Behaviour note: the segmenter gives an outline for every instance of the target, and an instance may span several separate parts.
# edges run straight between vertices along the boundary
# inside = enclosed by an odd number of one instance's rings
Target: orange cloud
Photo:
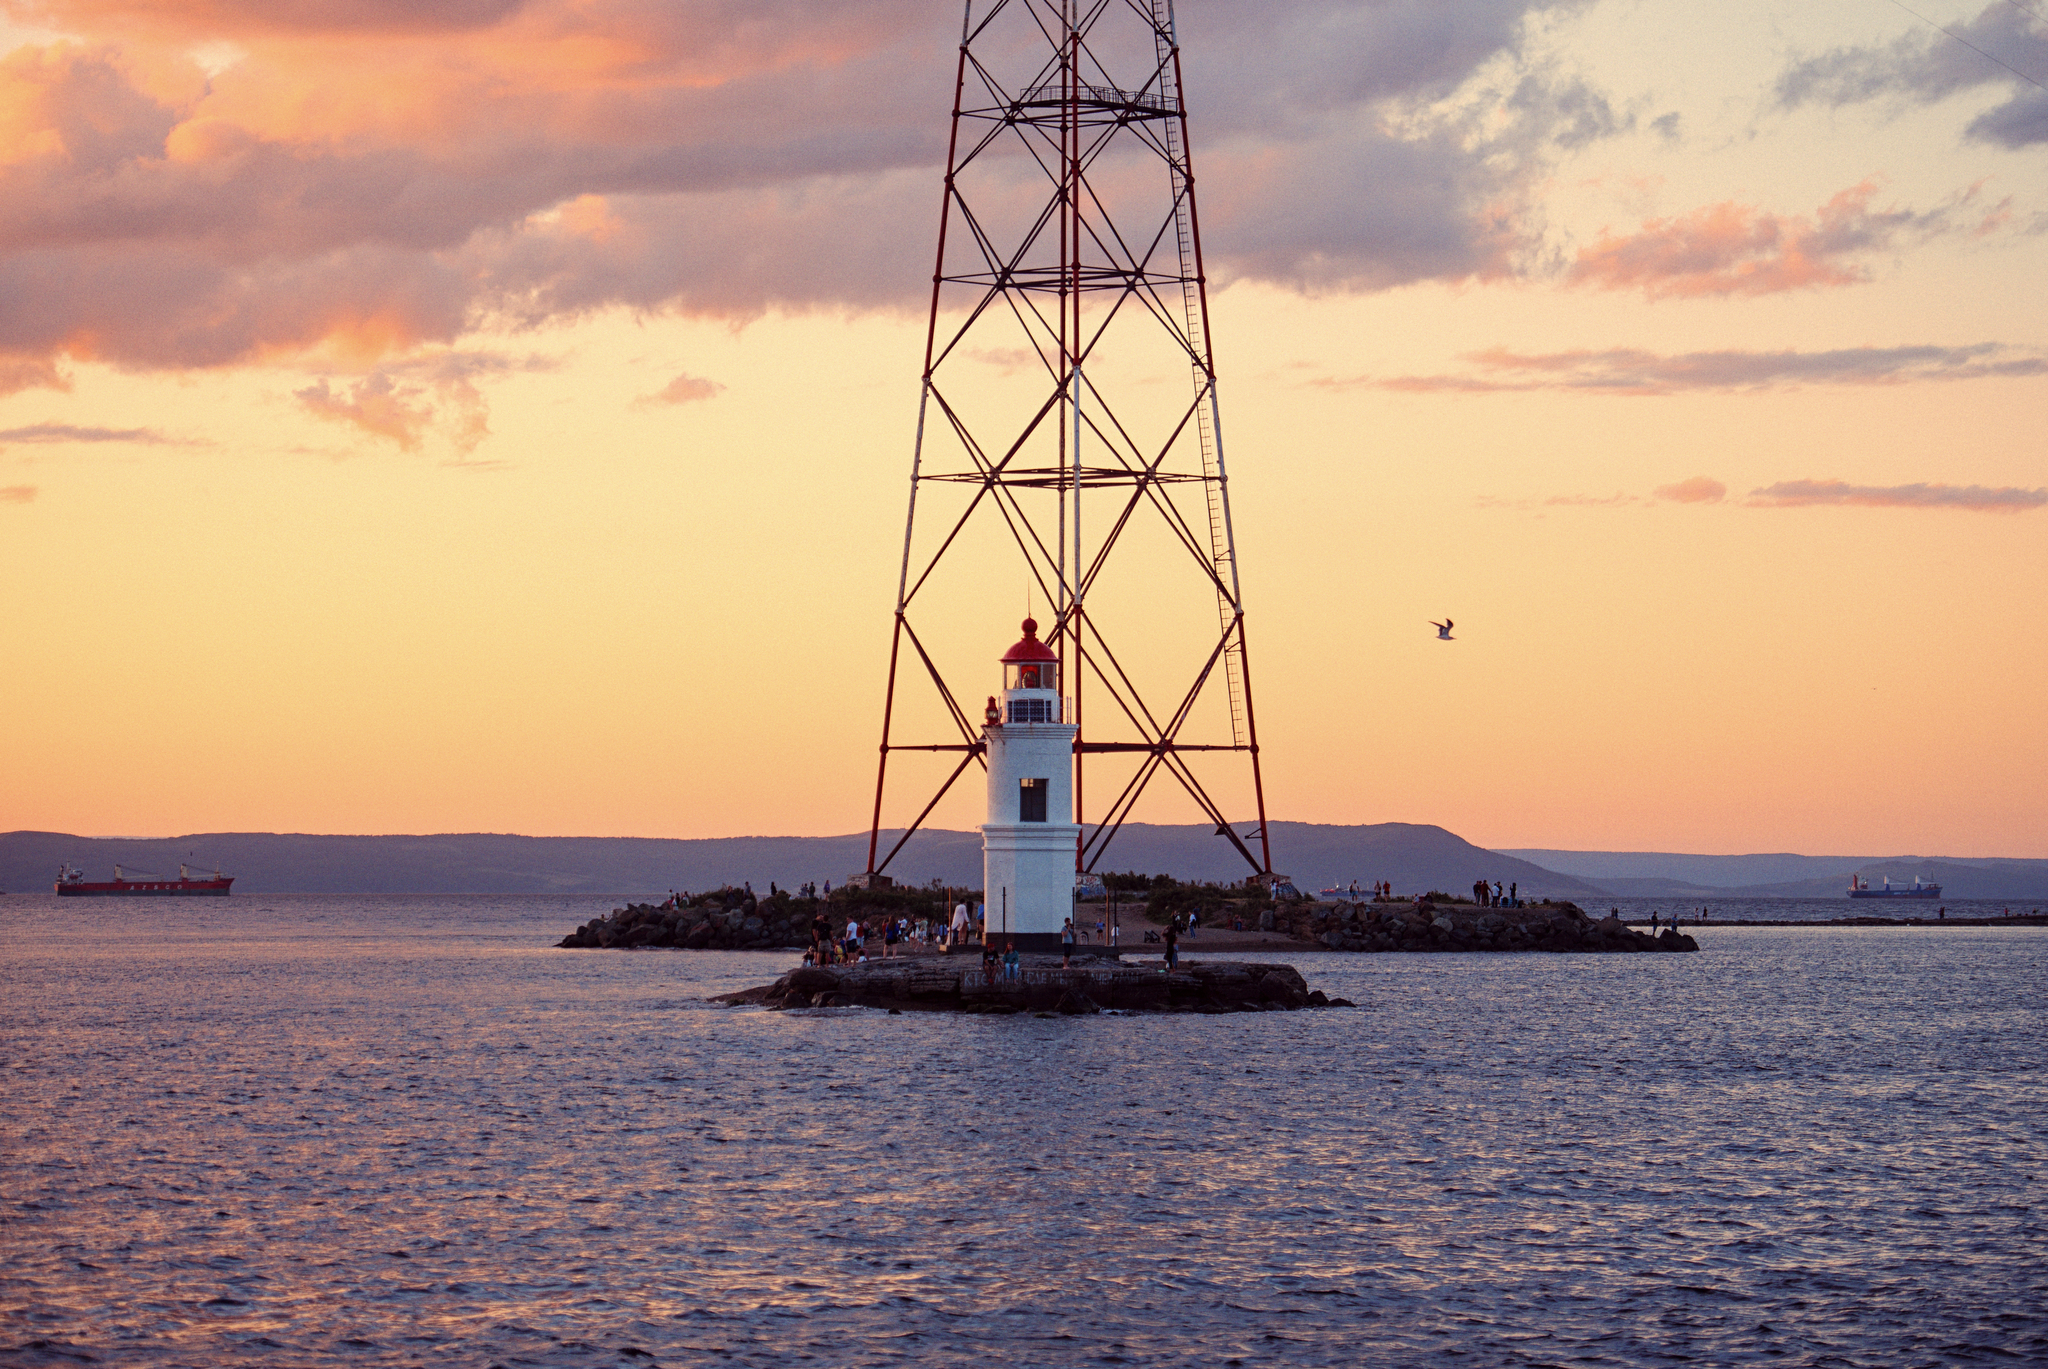
[[[33,485],[0,486],[0,503],[30,503],[37,497],[38,487]]]
[[[541,326],[617,306],[747,319],[770,309],[917,309],[935,219],[956,18],[919,0],[651,3],[646,0],[9,0],[8,13],[79,40],[19,47],[0,61],[0,392],[60,383],[63,357],[168,370],[334,357],[356,371],[452,344],[481,326]],[[1204,48],[1245,54],[1204,97],[1215,278],[1257,278],[1305,289],[1381,289],[1417,280],[1502,276],[1530,238],[1526,202],[1550,148],[1610,132],[1616,117],[1595,93],[1530,79],[1472,124],[1372,118],[1381,103],[1438,97],[1519,54],[1533,0],[1500,0],[1477,15],[1425,9],[1396,27],[1333,20],[1332,0],[1275,0],[1254,10],[1221,7],[1204,16]],[[989,175],[1037,176],[1028,159],[991,157]]]
[[[67,391],[72,387],[69,379],[61,373],[52,359],[45,356],[24,356],[0,354],[0,397],[33,387]]]
[[[477,378],[553,369],[554,361],[538,356],[515,358],[491,352],[453,350],[384,363],[345,389],[337,389],[325,377],[293,394],[314,415],[350,425],[372,436],[395,442],[403,450],[416,450],[432,426],[439,424],[448,443],[465,458],[490,434],[488,404]],[[494,467],[499,463],[466,461],[458,463],[475,468]]]
[[[1680,217],[1647,220],[1638,233],[1622,236],[1607,234],[1579,253],[1568,277],[1572,283],[1610,290],[1639,289],[1650,299],[1764,294],[1856,284],[1871,278],[1859,257],[1886,249],[1903,236],[1947,231],[1953,206],[1922,214],[1907,210],[1871,210],[1877,183],[1868,180],[1836,194],[1810,218],[1777,215],[1731,202],[1707,206]],[[1974,190],[1956,203],[1968,202]]]

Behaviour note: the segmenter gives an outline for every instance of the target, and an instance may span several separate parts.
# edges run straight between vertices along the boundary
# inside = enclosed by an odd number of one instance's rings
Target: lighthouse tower
[[[1073,822],[1073,757],[1077,726],[1066,721],[1058,655],[1037,637],[1037,623],[1028,617],[1022,624],[1024,637],[1002,656],[1003,694],[990,698],[982,736],[987,746],[988,802],[984,836],[985,934],[999,947],[1012,940],[1020,951],[1058,951],[1063,924],[1072,914],[1079,827]]]

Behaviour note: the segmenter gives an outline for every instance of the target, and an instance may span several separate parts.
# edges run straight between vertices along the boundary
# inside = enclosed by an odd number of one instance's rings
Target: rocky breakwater
[[[816,901],[778,895],[762,900],[742,890],[726,890],[694,899],[680,908],[669,904],[631,904],[578,927],[557,943],[558,947],[584,949],[644,948],[703,949],[787,949],[808,945]]]
[[[1474,905],[1440,905],[1424,900],[1412,903],[1318,905],[1308,917],[1306,935],[1332,950],[1379,952],[1485,951],[1494,952],[1697,952],[1695,938],[1668,928],[1656,937],[1626,926],[1614,915],[1596,922],[1574,904],[1554,903],[1512,908],[1481,908]]]
[[[860,1006],[898,1011],[938,1011],[977,1014],[1090,1014],[1100,1012],[1220,1014],[1355,1006],[1311,989],[1291,965],[1217,961],[1187,962],[1169,974],[1158,962],[1131,965],[1083,956],[1064,969],[1057,957],[1024,956],[1016,974],[985,973],[978,960],[962,956],[929,956],[793,969],[774,982],[713,1000],[781,1009]]]

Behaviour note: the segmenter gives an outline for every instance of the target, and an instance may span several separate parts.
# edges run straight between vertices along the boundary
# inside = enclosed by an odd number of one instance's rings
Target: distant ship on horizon
[[[1942,886],[1938,884],[1924,883],[1916,876],[1911,886],[1894,887],[1886,876],[1881,888],[1873,888],[1856,876],[1852,875],[1848,896],[1852,898],[1917,898],[1932,899],[1941,897]]]
[[[140,880],[128,879],[121,865],[114,866],[115,878],[109,882],[90,882],[83,871],[64,862],[60,867],[59,877],[54,887],[58,896],[228,896],[235,877],[224,877],[217,868],[211,878],[191,878],[188,865],[181,864],[177,880],[152,876]]]

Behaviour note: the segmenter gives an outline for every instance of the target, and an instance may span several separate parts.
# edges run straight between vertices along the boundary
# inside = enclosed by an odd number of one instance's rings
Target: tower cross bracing
[[[963,774],[987,760],[973,706],[950,684],[927,618],[957,617],[959,602],[1008,605],[1013,582],[1049,608],[1075,740],[1076,869],[1092,870],[1155,783],[1177,785],[1258,875],[1272,870],[1181,67],[1172,0],[968,0],[964,10],[884,711],[868,869],[880,874]],[[879,843],[894,755],[958,756],[928,777],[893,776],[926,801],[888,850]],[[906,692],[920,673],[934,690],[936,737],[907,735]],[[1100,770],[1110,799],[1087,821],[1082,777]],[[1189,628],[1186,608],[1213,601],[1208,628]],[[987,561],[988,545],[1008,547],[1005,579]],[[1181,628],[1163,640],[1155,629],[1171,617]]]

